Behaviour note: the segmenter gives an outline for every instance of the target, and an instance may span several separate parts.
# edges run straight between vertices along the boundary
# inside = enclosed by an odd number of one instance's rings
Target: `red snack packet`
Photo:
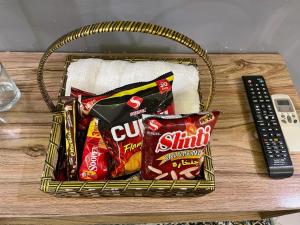
[[[90,97],[95,96],[95,94],[83,91],[79,89],[72,87],[71,88],[71,92],[70,96],[76,99],[77,99],[78,103],[79,103],[77,109],[76,107],[77,113],[77,119],[76,123],[77,127],[76,137],[76,141],[78,152],[78,160],[79,166],[82,158],[82,154],[86,138],[88,127],[92,117],[84,114],[81,112],[84,110],[81,110],[82,106],[80,103],[82,99],[85,99]]]
[[[105,144],[101,135],[98,129],[98,118],[93,118],[90,123],[85,144],[82,158],[82,162],[79,173],[80,180],[106,180],[109,176],[109,154]]]
[[[217,119],[219,115],[219,111],[213,111],[204,113],[181,115],[143,115],[143,123],[145,128],[143,140],[142,153],[142,161],[141,178],[148,180],[157,180],[161,179],[166,180],[191,179],[199,177],[201,167],[204,157],[204,151],[210,139],[211,133],[215,125]]]
[[[124,86],[107,93],[105,93],[111,95],[104,99],[97,99],[98,97],[83,100],[82,103],[86,109],[88,109],[90,115],[99,119],[99,130],[111,154],[113,161],[113,166],[111,174],[112,178],[134,173],[140,170],[141,164],[141,157],[142,135],[141,131],[143,130],[141,116],[144,113],[159,114],[174,114],[174,108],[172,91],[173,73],[169,72],[152,81],[136,83]]]

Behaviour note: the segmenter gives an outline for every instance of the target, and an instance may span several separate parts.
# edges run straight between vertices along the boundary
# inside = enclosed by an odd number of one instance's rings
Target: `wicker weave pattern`
[[[43,79],[43,69],[46,62],[49,56],[56,50],[68,43],[79,38],[95,34],[109,32],[138,32],[150,34],[164,37],[175,41],[191,49],[204,61],[208,68],[211,79],[210,93],[209,93],[207,101],[205,105],[205,110],[209,109],[214,93],[215,73],[211,62],[207,54],[196,42],[184,35],[171,29],[149,23],[129,21],[115,21],[113,22],[106,22],[89,25],[83,27],[70,32],[60,38],[50,45],[46,51],[43,55],[40,61],[37,72],[37,79],[42,95],[50,110],[53,112],[57,109],[56,108],[47,91]]]
[[[170,180],[114,180],[90,182],[72,181],[59,182],[53,180],[53,172],[55,168],[62,128],[63,117],[61,113],[54,113],[53,118],[52,127],[50,136],[50,140],[46,157],[43,174],[41,181],[41,190],[47,192],[61,196],[82,196],[86,197],[101,196],[190,196],[208,193],[214,190],[215,183],[214,182],[214,173],[212,165],[212,161],[210,147],[206,147],[204,158],[204,172],[205,180],[178,180],[174,181]]]

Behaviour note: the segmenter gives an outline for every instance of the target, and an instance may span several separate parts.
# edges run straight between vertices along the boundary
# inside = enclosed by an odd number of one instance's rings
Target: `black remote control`
[[[270,177],[275,178],[283,178],[292,176],[294,171],[292,163],[286,143],[274,109],[274,107],[263,76],[254,75],[252,76],[242,76],[248,99],[252,113],[258,135],[262,148]]]

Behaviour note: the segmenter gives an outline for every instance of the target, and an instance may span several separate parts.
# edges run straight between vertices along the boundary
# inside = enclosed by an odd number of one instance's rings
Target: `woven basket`
[[[70,63],[81,58],[86,58],[90,56],[71,56],[67,57],[61,90],[59,91],[58,102],[55,106],[46,89],[43,79],[43,72],[45,64],[49,56],[55,51],[67,43],[79,38],[95,34],[109,32],[140,32],[164,37],[175,41],[193,50],[204,63],[207,67],[210,78],[210,84],[208,97],[205,103],[202,100],[202,96],[200,84],[198,90],[201,102],[199,108],[201,111],[209,109],[214,93],[214,87],[215,83],[213,66],[206,52],[194,41],[182,34],[167,28],[149,23],[126,21],[116,21],[114,22],[106,22],[85,26],[68,33],[51,44],[43,55],[40,61],[37,72],[37,79],[42,96],[53,115],[53,119],[49,143],[41,180],[41,190],[45,192],[54,194],[60,196],[148,196],[187,196],[204,194],[213,191],[215,187],[215,183],[210,146],[205,149],[204,162],[204,178],[200,180],[179,180],[175,181],[169,180],[114,180],[89,182],[81,181],[55,181],[53,173],[56,166],[58,151],[60,145],[63,119],[62,113],[59,112],[62,110],[61,96],[64,96],[67,77],[67,68]],[[193,58],[182,57],[178,58],[170,57],[153,57],[125,56],[121,54],[119,55],[91,56],[104,59],[117,59],[135,61],[148,60],[162,60],[187,64],[192,64],[199,68],[197,61]]]

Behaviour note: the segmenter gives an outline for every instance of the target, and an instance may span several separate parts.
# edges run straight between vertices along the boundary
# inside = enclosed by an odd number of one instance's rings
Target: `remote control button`
[[[299,122],[295,119],[294,122],[295,123]]]
[[[253,103],[258,103],[258,100],[254,99],[256,100],[253,100]]]
[[[265,126],[265,123],[264,122],[260,122],[259,121],[258,126]]]
[[[279,140],[276,136],[274,139],[274,140],[276,143],[280,141]]]
[[[254,108],[256,109],[260,109],[260,105],[258,104],[254,104]]]
[[[260,128],[260,132],[266,132],[266,128],[262,127],[264,128]]]
[[[291,114],[293,115],[291,116],[295,118],[295,114]]]
[[[264,101],[269,102],[270,102],[270,99],[267,99]]]
[[[265,101],[262,99],[259,100],[260,103],[264,103]]]
[[[270,159],[271,158],[275,157],[273,155],[269,155]]]
[[[288,122],[291,123],[292,123],[292,120],[289,114],[287,117]]]
[[[286,123],[288,122],[284,119],[280,120],[284,123]]]
[[[259,114],[257,115],[256,116],[256,117],[258,121],[262,121],[263,120],[263,116]]]
[[[280,155],[278,154],[274,156],[276,156],[276,158],[280,158]]]
[[[267,151],[268,154],[273,154],[273,152],[271,151]]]

